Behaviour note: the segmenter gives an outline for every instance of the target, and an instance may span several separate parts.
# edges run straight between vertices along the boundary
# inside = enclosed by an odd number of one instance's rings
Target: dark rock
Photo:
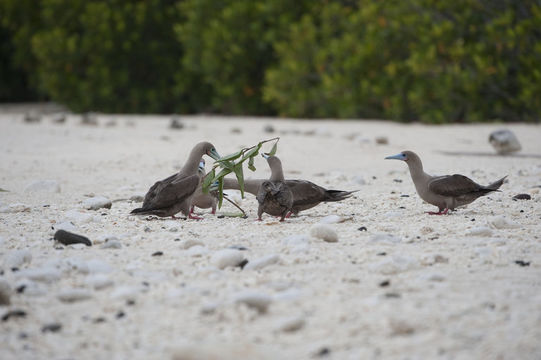
[[[11,318],[22,318],[26,317],[27,313],[25,311],[16,309],[17,310],[11,310],[4,314],[1,319],[2,319],[3,322],[7,321]]]
[[[54,235],[54,239],[64,245],[77,244],[79,243],[84,244],[87,246],[91,246],[92,244],[88,238],[87,237],[76,234],[63,230],[58,230]]]
[[[514,196],[513,197],[512,199],[516,201],[517,200],[531,200],[531,196],[528,194],[522,193],[524,194],[518,194]]]
[[[379,283],[380,288],[381,287],[386,287],[390,285],[390,280],[385,280]]]
[[[400,179],[393,179],[394,182],[398,183],[402,183],[404,181]]]
[[[357,229],[360,231],[367,231],[367,228],[364,226],[362,226]]]
[[[240,245],[231,245],[233,246],[229,246],[228,248],[237,250],[242,251],[246,251],[249,249],[245,247]]]
[[[179,130],[184,129],[185,126],[179,118],[173,118],[170,123],[169,128],[172,129]]]
[[[50,323],[52,324],[48,324],[42,327],[41,331],[44,333],[49,332],[55,333],[60,331],[62,327],[63,326],[59,323]]]
[[[163,254],[163,252],[161,251],[156,251],[158,252],[154,252],[151,256],[162,256]]]
[[[246,259],[245,259],[241,261],[238,265],[242,270],[246,265],[247,265],[249,261]]]
[[[522,267],[526,267],[530,265],[530,262],[528,262],[521,260],[517,260],[514,262],[518,265]]]
[[[376,254],[378,256],[385,256],[388,254],[385,252],[381,252]]]
[[[120,311],[119,310],[115,316],[118,319],[125,317],[126,314],[121,310]]]
[[[398,293],[386,293],[385,296],[387,298],[399,298],[402,296]]]
[[[106,319],[103,317],[98,317],[92,321],[95,323],[101,323],[106,322]]]
[[[26,285],[21,285],[17,287],[16,290],[17,293],[23,293],[26,288]]]
[[[406,194],[402,194],[401,196],[400,194],[400,197],[407,198],[410,196]]]
[[[317,357],[325,357],[330,355],[331,351],[328,347],[324,347],[320,349],[316,354]]]

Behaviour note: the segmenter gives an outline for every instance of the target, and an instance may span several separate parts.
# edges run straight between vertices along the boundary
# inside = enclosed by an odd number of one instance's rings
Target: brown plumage
[[[142,207],[132,210],[130,213],[144,215],[149,214],[164,217],[173,216],[181,211],[185,216],[191,217],[189,212],[193,195],[200,183],[201,179],[201,175],[198,171],[198,165],[203,155],[208,155],[215,159],[220,158],[214,147],[210,142],[200,142],[192,150],[186,162],[179,173],[172,175],[165,179],[157,182],[151,187],[145,196]]]
[[[283,221],[293,205],[293,195],[291,191],[284,181],[272,181],[268,180],[263,182],[256,197],[259,203],[258,212],[258,220],[261,220],[262,214],[266,213],[273,216],[281,216],[280,221]]]
[[[206,209],[211,208],[212,210],[211,214],[215,214],[218,202],[216,191],[210,191],[207,193],[203,193],[202,184],[201,182],[196,190],[192,199],[192,206],[189,213],[193,214],[194,210],[194,206],[202,209]],[[201,178],[204,179],[206,175],[205,168],[205,159],[201,159],[199,171],[201,174]]]
[[[408,167],[417,192],[422,199],[427,202],[438,207],[439,213],[429,212],[436,215],[447,214],[448,210],[453,210],[458,207],[470,204],[478,198],[494,191],[498,191],[507,176],[504,177],[486,186],[480,185],[467,177],[459,174],[440,176],[432,176],[424,172],[422,162],[418,155],[411,151],[404,151],[396,155],[386,157],[386,159],[393,159],[405,161]]]
[[[343,200],[351,196],[354,191],[328,190],[318,185],[306,180],[296,180],[288,179],[284,181],[293,194],[293,204],[291,209],[291,213],[296,214],[300,212],[316,206],[322,202],[331,202]],[[281,162],[277,156],[270,156],[267,159],[271,172],[270,181],[284,178],[282,166]],[[249,179],[244,181],[244,191],[257,196],[259,190],[265,179]],[[224,189],[235,189],[239,190],[239,185],[236,179],[228,179],[227,177],[224,181]]]

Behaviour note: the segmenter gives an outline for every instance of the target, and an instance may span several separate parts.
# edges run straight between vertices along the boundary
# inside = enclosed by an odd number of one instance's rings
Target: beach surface
[[[170,117],[97,115],[97,124],[82,125],[80,116],[71,115],[62,123],[49,114],[36,123],[25,123],[21,114],[0,114],[0,293],[5,305],[0,305],[0,359],[511,359],[541,359],[541,127],[537,125],[476,124],[434,126],[373,121],[323,121],[202,116],[182,116],[183,129],[169,129]],[[321,204],[281,223],[266,213],[259,223],[255,196],[231,191],[229,196],[247,212],[248,218],[221,216],[239,212],[226,201],[215,216],[207,209],[195,209],[204,220],[161,219],[130,215],[150,186],[179,170],[192,147],[201,140],[211,141],[222,156],[279,135],[278,152],[287,178],[308,180],[330,189],[358,190],[352,197],[341,202]],[[383,158],[410,149],[420,155],[428,174],[463,174],[484,185],[508,175],[500,190],[446,216],[430,216],[424,212],[438,210],[418,198],[405,163]],[[489,133],[502,128],[513,130],[523,147],[515,156],[497,156],[488,141]],[[88,237],[93,246],[58,244],[52,237],[59,228]],[[258,155],[255,173],[245,169],[245,178],[268,178],[268,164]],[[111,208],[87,209],[100,201],[99,196],[111,200]],[[339,241],[329,242],[315,236],[334,231]],[[513,195],[528,193],[532,200],[513,200]],[[207,172],[214,160],[206,158]]]

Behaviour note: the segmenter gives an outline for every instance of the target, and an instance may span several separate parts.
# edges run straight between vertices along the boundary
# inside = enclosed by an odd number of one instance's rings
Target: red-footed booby
[[[285,181],[283,174],[280,160],[276,157],[262,154],[267,160],[270,167],[276,169],[272,174],[270,179],[263,182],[260,187],[256,197],[259,203],[258,212],[258,220],[261,220],[262,213],[266,213],[275,216],[281,216],[280,221],[284,221],[286,215],[290,212],[293,205],[293,194]]]
[[[418,155],[411,151],[404,151],[395,155],[386,157],[385,159],[392,159],[405,161],[408,166],[414,185],[419,196],[426,202],[438,207],[439,212],[427,212],[432,215],[438,215],[447,214],[449,210],[453,210],[457,207],[463,206],[471,203],[478,198],[494,191],[498,191],[507,176],[500,179],[487,186],[480,185],[467,177],[459,174],[439,176],[432,176],[424,172],[422,162]]]
[[[157,182],[150,188],[145,196],[142,207],[132,210],[130,213],[144,215],[149,214],[163,217],[172,216],[174,219],[176,214],[181,211],[186,217],[198,219],[189,213],[193,196],[201,180],[201,175],[198,171],[199,164],[203,156],[207,155],[214,159],[219,159],[220,157],[215,148],[210,142],[200,142],[191,151],[187,161],[179,172],[163,180]]]

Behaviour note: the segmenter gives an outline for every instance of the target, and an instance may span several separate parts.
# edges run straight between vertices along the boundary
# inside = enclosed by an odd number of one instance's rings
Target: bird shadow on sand
[[[484,157],[507,158],[528,158],[541,159],[541,154],[510,154],[502,155],[493,153],[485,152],[471,152],[451,151],[436,151],[442,154],[452,156],[479,156]]]

